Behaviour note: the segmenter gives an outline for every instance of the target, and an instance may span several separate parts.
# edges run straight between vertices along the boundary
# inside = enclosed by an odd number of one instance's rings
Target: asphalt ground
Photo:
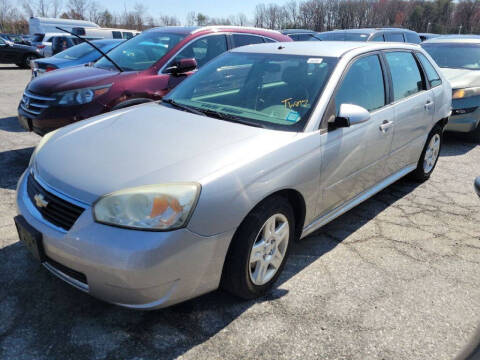
[[[130,311],[96,300],[57,279],[32,259],[18,239],[12,218],[16,214],[15,189],[18,178],[26,167],[39,136],[22,131],[16,120],[16,108],[30,74],[13,66],[1,66],[0,71],[0,225],[0,359],[169,359],[178,357],[188,359],[452,359],[467,345],[480,322],[480,202],[472,187],[474,178],[480,174],[480,146],[468,142],[462,137],[447,137],[436,169],[430,180],[420,185],[405,180],[401,180],[297,244],[290,257],[284,272],[271,294],[255,301],[241,301],[223,292],[218,291],[167,309],[150,312]]]

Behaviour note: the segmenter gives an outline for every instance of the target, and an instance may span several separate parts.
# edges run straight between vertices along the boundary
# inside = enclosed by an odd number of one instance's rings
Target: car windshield
[[[74,46],[63,51],[55,55],[54,57],[57,58],[69,60],[76,60],[88,55],[94,52],[99,52],[96,50],[90,45],[86,43],[81,43],[81,44]],[[98,44],[97,47],[99,47]],[[102,47],[99,48],[102,49]]]
[[[34,34],[32,40],[32,42],[42,42],[44,37],[44,34]]]
[[[432,43],[421,45],[430,55],[441,68],[454,68],[472,70],[480,70],[480,45],[475,44],[457,43]]]
[[[170,50],[182,40],[184,39],[185,35],[181,34],[166,33],[157,31],[150,31],[134,37],[110,51],[108,55],[125,71],[139,71],[147,69],[159,60]],[[116,70],[115,66],[105,57],[95,63],[95,67]]]
[[[330,75],[338,60],[337,58],[325,57],[233,52],[222,55],[206,65],[196,74],[182,83],[164,99],[164,101],[193,112],[201,113],[224,120],[243,123],[267,128],[294,131],[302,131]]]

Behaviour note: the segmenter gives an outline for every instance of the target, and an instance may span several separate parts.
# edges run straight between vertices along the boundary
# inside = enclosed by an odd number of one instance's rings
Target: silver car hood
[[[226,171],[230,171],[240,164],[255,159],[280,147],[293,140],[297,133],[264,129],[220,120],[173,109],[152,103],[110,113],[71,125],[59,130],[41,149],[37,154],[34,165],[36,174],[49,186],[73,198],[89,204],[97,200],[102,195],[125,188],[149,184],[173,182],[194,181],[201,183]]]
[[[463,69],[445,68],[441,68],[442,72],[450,83],[453,89],[458,89],[471,87],[480,86],[480,70],[469,70]]]

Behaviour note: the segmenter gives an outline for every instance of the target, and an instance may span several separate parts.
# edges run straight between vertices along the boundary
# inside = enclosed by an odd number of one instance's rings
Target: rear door
[[[424,144],[427,132],[432,121],[434,112],[434,100],[431,91],[427,89],[426,81],[422,70],[412,52],[408,51],[390,51],[384,53],[385,60],[390,72],[392,88],[392,99],[395,112],[395,122],[391,158],[388,162],[388,172],[393,173],[417,162]]]
[[[319,202],[319,215],[333,210],[373,186],[385,177],[385,163],[390,151],[393,137],[393,123],[395,114],[392,107],[388,103],[388,88],[385,70],[380,53],[372,53],[355,59],[348,68],[330,103],[324,119],[322,125],[337,114],[341,104],[353,104],[361,106],[370,112],[371,118],[367,122],[348,127],[329,130],[327,134],[322,135],[324,151],[321,186],[323,194]]]

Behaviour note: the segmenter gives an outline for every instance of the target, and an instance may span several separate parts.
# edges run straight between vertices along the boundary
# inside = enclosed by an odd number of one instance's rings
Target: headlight
[[[95,98],[108,92],[112,84],[97,87],[78,89],[64,92],[55,94],[57,98],[57,104],[62,105],[79,105],[89,103]]]
[[[43,136],[33,152],[30,159],[29,166],[29,167],[32,165],[37,154],[40,150],[50,139],[58,130],[58,129],[48,133]]]
[[[473,88],[455,89],[453,90],[452,99],[458,99],[470,97],[480,95],[480,87],[471,87]]]
[[[110,225],[143,230],[157,230],[157,231],[178,229],[186,225],[197,202],[200,191],[200,185],[195,183],[171,183],[173,184],[151,185],[127,189],[109,194],[102,197],[93,205],[94,219],[98,222]]]

